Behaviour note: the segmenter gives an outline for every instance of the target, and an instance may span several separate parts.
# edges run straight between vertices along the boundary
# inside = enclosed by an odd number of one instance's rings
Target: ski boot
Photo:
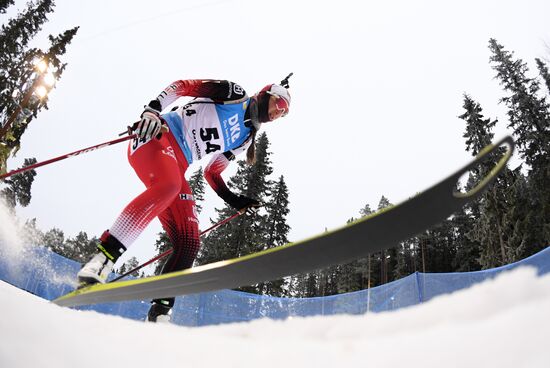
[[[171,319],[172,309],[172,304],[174,303],[167,300],[154,300],[149,310],[148,315],[146,321],[147,322],[169,323]]]
[[[108,276],[112,270],[117,259],[126,251],[126,247],[107,231],[103,233],[97,246],[98,248],[98,253],[94,255],[92,259],[85,264],[77,274],[78,282],[77,290],[78,289],[98,283],[105,283]]]

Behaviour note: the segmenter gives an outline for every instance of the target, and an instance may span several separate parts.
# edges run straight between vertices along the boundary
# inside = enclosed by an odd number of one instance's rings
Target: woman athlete
[[[158,217],[173,246],[173,251],[162,270],[163,274],[192,267],[200,246],[199,229],[194,198],[184,174],[191,163],[211,154],[212,158],[204,170],[205,179],[217,194],[238,212],[260,207],[258,200],[231,193],[220,174],[238,154],[246,151],[247,162],[252,164],[255,158],[254,141],[257,132],[262,124],[280,118],[288,113],[291,100],[288,90],[288,77],[280,84],[270,84],[250,98],[238,84],[223,80],[179,80],[171,84],[146,106],[139,120],[132,129],[136,137],[128,146],[128,160],[147,189],[135,198],[127,205],[111,227],[103,233],[98,244],[98,252],[78,273],[79,287],[105,282],[118,258],[125,252],[154,218]],[[155,322],[168,319],[176,298],[153,299],[147,320]],[[166,107],[182,96],[195,97],[192,101],[165,114],[160,114]]]

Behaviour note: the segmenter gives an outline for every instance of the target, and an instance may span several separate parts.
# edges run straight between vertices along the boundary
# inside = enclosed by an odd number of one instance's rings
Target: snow
[[[392,312],[354,316],[345,315],[291,318],[284,321],[267,319],[241,323],[202,327],[187,327],[146,323],[88,311],[79,311],[61,307],[0,281],[0,302],[3,317],[0,321],[0,368],[47,367],[58,368],[115,366],[126,367],[178,366],[189,367],[260,367],[264,368],[299,367],[443,367],[550,367],[550,350],[547,345],[550,338],[550,274],[539,277],[534,269],[525,267],[501,274],[496,278],[455,293],[439,297],[420,305]],[[0,239],[2,254],[14,266],[19,259],[27,257],[28,236],[17,219],[4,210],[0,203]]]
[[[86,311],[78,311],[57,306],[0,281],[0,300],[4,318],[0,319],[1,342],[0,347],[0,367],[96,367],[106,366],[139,367],[165,366],[176,367],[319,367],[500,367],[548,367],[550,360],[548,345],[550,334],[550,275],[538,277],[533,269],[526,267],[502,274],[498,277],[453,294],[442,296],[424,304],[392,312],[354,316],[343,315],[296,318],[280,321],[266,319],[243,323],[194,328],[162,324],[152,324]]]

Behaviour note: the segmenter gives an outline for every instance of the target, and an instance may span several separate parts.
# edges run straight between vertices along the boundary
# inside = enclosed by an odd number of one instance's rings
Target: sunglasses
[[[276,98],[275,101],[275,105],[278,111],[282,111],[282,116],[285,116],[288,112],[289,108],[288,103],[285,99],[281,97],[276,95],[271,95],[274,96]]]

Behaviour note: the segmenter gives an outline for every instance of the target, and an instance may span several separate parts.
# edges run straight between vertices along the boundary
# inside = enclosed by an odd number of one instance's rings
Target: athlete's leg
[[[98,245],[98,252],[78,273],[79,282],[81,286],[98,282],[105,282],[108,275],[119,257],[135,240],[150,222],[170,205],[179,193],[182,181],[181,170],[167,139],[163,136],[161,140],[153,139],[141,142],[135,141],[131,143],[128,152],[130,163],[147,189],[128,204],[116,220],[112,227],[103,234]]]
[[[186,180],[184,178],[181,189],[178,197],[174,201],[164,212],[158,216],[173,246],[173,251],[171,255],[164,265],[161,273],[163,274],[180,270],[192,267],[194,261],[200,248],[199,228],[196,212],[195,203],[192,197],[191,190]],[[151,308],[148,314],[148,321],[155,321],[163,319],[169,319],[169,313],[175,302],[175,298],[153,299]]]
[[[176,198],[180,190],[182,183],[181,169],[175,157],[167,139],[163,136],[161,140],[153,139],[141,146],[136,146],[135,142],[129,147],[128,154],[129,161],[136,173],[147,189],[126,206],[109,230],[109,232],[128,248],[154,218],[164,211]]]
[[[199,228],[195,205],[188,182],[184,181],[182,184],[182,190],[179,195],[169,207],[158,216],[173,246],[174,251],[163,267],[162,274],[176,271],[192,267],[200,247]]]

